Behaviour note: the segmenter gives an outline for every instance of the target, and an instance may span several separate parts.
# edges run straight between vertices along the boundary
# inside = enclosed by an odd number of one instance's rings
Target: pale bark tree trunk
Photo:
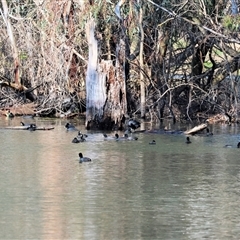
[[[86,120],[85,124],[88,129],[98,128],[99,129],[113,129],[115,126],[118,130],[121,126],[123,116],[126,112],[127,107],[126,98],[125,71],[125,44],[123,40],[120,41],[117,47],[116,58],[116,65],[114,66],[112,60],[102,60],[98,63],[98,43],[95,37],[95,23],[93,19],[88,22],[86,30],[89,48],[89,55],[86,80]]]
[[[99,77],[97,70],[98,70],[98,43],[96,39],[95,38],[95,24],[94,19],[90,19],[86,27],[87,38],[89,47],[88,62],[86,81],[86,127],[91,121],[97,119],[95,118],[101,119],[103,116],[103,106],[105,101],[104,94],[102,94],[103,90],[101,87],[101,85]]]
[[[85,124],[87,128],[109,129],[118,129],[122,128],[122,125],[125,118],[124,115],[127,111],[126,88],[126,44],[122,37],[120,37],[116,47],[116,54],[115,67],[112,60],[101,60],[99,63],[98,48],[98,43],[95,37],[95,23],[93,19],[88,22],[86,30],[89,48],[89,55],[86,80],[86,120]],[[116,6],[115,12],[121,23],[123,23],[120,11],[120,9],[125,0],[120,0]],[[124,25],[123,28],[124,33]]]

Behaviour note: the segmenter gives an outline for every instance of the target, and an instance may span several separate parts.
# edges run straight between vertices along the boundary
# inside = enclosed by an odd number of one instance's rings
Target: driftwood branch
[[[30,126],[15,126],[15,127],[13,126],[11,127],[6,127],[1,129],[16,130],[30,130],[29,127]],[[52,130],[55,128],[53,127],[37,127],[33,129],[33,131],[40,130]]]
[[[207,129],[207,124],[203,124],[196,126],[193,128],[184,132],[184,134],[191,135],[189,134],[194,134],[205,129],[206,127]]]

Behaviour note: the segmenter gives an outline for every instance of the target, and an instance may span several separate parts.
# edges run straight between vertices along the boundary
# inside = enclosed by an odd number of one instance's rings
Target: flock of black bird
[[[117,132],[114,136],[108,136],[107,134],[103,134],[104,140],[113,140],[118,141],[122,140],[133,141],[135,141],[139,139],[137,137],[132,135],[132,133],[136,132],[135,130],[140,127],[140,123],[137,121],[133,119],[129,120],[127,125],[127,129],[122,137],[121,138]],[[67,123],[66,122],[65,128],[69,131],[73,130],[74,131],[78,131],[78,132],[77,136],[73,138],[72,143],[78,143],[85,142],[88,135],[83,133],[76,128],[73,124]],[[37,127],[35,123],[27,124],[26,124],[22,122],[21,123],[22,126],[27,127],[26,129],[31,131],[35,131]],[[79,163],[88,162],[92,160],[88,157],[84,157],[82,153],[80,151],[79,156]],[[213,134],[214,133],[210,132],[208,128],[206,128],[206,136],[212,136]],[[190,144],[192,143],[189,136],[187,136],[186,139],[186,144]],[[156,145],[156,141],[152,140],[149,144],[150,145]],[[234,146],[231,145],[224,145],[226,146],[223,146],[229,148]],[[239,141],[236,148],[240,148],[240,142]],[[141,132],[143,131],[138,131]]]
[[[120,140],[135,141],[139,139],[137,137],[132,135],[132,134],[136,129],[140,127],[140,123],[138,121],[134,120],[129,120],[127,125],[128,127],[123,136],[122,137],[117,133],[113,136],[108,136],[107,134],[103,134],[104,140],[111,140],[120,141]],[[83,133],[77,129],[76,129],[74,125],[69,123],[66,123],[65,127],[67,130],[68,131],[78,131],[78,132],[77,136],[73,138],[72,143],[78,143],[85,142],[88,135]],[[87,157],[84,157],[82,153],[80,151],[79,156],[79,163],[87,162],[91,161],[91,159]],[[154,139],[150,144],[156,144],[156,142]]]
[[[114,136],[108,136],[107,134],[103,134],[104,138],[104,140],[113,140],[118,141],[122,140],[135,141],[139,139],[137,137],[132,135],[133,132],[137,132],[135,130],[140,127],[140,123],[138,121],[134,120],[129,120],[127,129],[122,137],[121,138],[117,132]],[[78,143],[86,141],[86,139],[87,135],[82,133],[80,132],[82,131],[78,131],[78,135],[72,140],[72,143]],[[92,160],[91,159],[87,157],[83,157],[83,153],[79,153],[79,161],[80,163],[84,162],[88,162]],[[65,126],[67,130],[76,130],[74,125],[67,123]],[[209,128],[206,128],[206,132],[205,136],[212,136],[213,134],[214,133],[210,132]],[[188,137],[187,135],[185,144],[190,144],[192,143],[189,136]],[[156,141],[155,140],[151,140],[153,141],[149,142],[149,145],[156,145]],[[223,147],[234,147],[231,145],[226,145]],[[237,148],[240,148],[240,141],[237,145]],[[171,131],[170,131],[170,133],[176,133]],[[166,132],[168,131],[163,130]]]
[[[210,129],[208,128],[206,128],[207,134],[206,132],[206,136],[211,136],[214,134],[208,130]],[[189,136],[187,136],[186,139],[186,144],[188,144],[192,143]],[[234,146],[232,145],[226,145],[223,147],[227,148],[231,148]],[[237,147],[238,148],[240,148],[240,142],[238,142]]]

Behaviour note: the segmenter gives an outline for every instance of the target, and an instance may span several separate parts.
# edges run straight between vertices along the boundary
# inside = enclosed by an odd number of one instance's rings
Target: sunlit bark
[[[94,19],[90,19],[87,24],[86,35],[87,33],[88,44],[89,48],[88,63],[86,81],[86,127],[89,122],[96,119],[99,120],[103,117],[103,108],[105,100],[104,93],[102,86],[102,81],[106,80],[102,78],[99,78],[98,71],[98,43],[96,39],[94,34],[95,32],[95,23]]]

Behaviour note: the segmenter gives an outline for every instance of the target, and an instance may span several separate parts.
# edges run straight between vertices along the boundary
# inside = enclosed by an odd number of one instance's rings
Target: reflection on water
[[[235,239],[240,233],[239,219],[240,211],[238,205],[240,198],[239,177],[240,169],[239,150],[235,146],[240,139],[238,133],[238,127],[218,126],[213,127],[214,137],[203,137],[195,136],[191,137],[192,144],[185,144],[185,135],[179,135],[139,134],[139,140],[130,142],[120,141],[104,141],[101,132],[90,132],[86,143],[72,144],[71,140],[76,136],[76,132],[66,132],[64,126],[66,122],[62,120],[37,119],[37,125],[54,125],[55,129],[50,131],[27,131],[5,130],[4,126],[18,126],[22,118],[16,118],[10,121],[3,118],[0,121],[0,144],[1,148],[0,191],[1,212],[0,225],[0,239],[205,239]],[[78,152],[93,159],[91,163],[78,164]],[[147,144],[155,138],[157,145],[152,145]],[[234,148],[222,148],[226,144],[232,144]],[[77,125],[84,130],[83,125]]]

